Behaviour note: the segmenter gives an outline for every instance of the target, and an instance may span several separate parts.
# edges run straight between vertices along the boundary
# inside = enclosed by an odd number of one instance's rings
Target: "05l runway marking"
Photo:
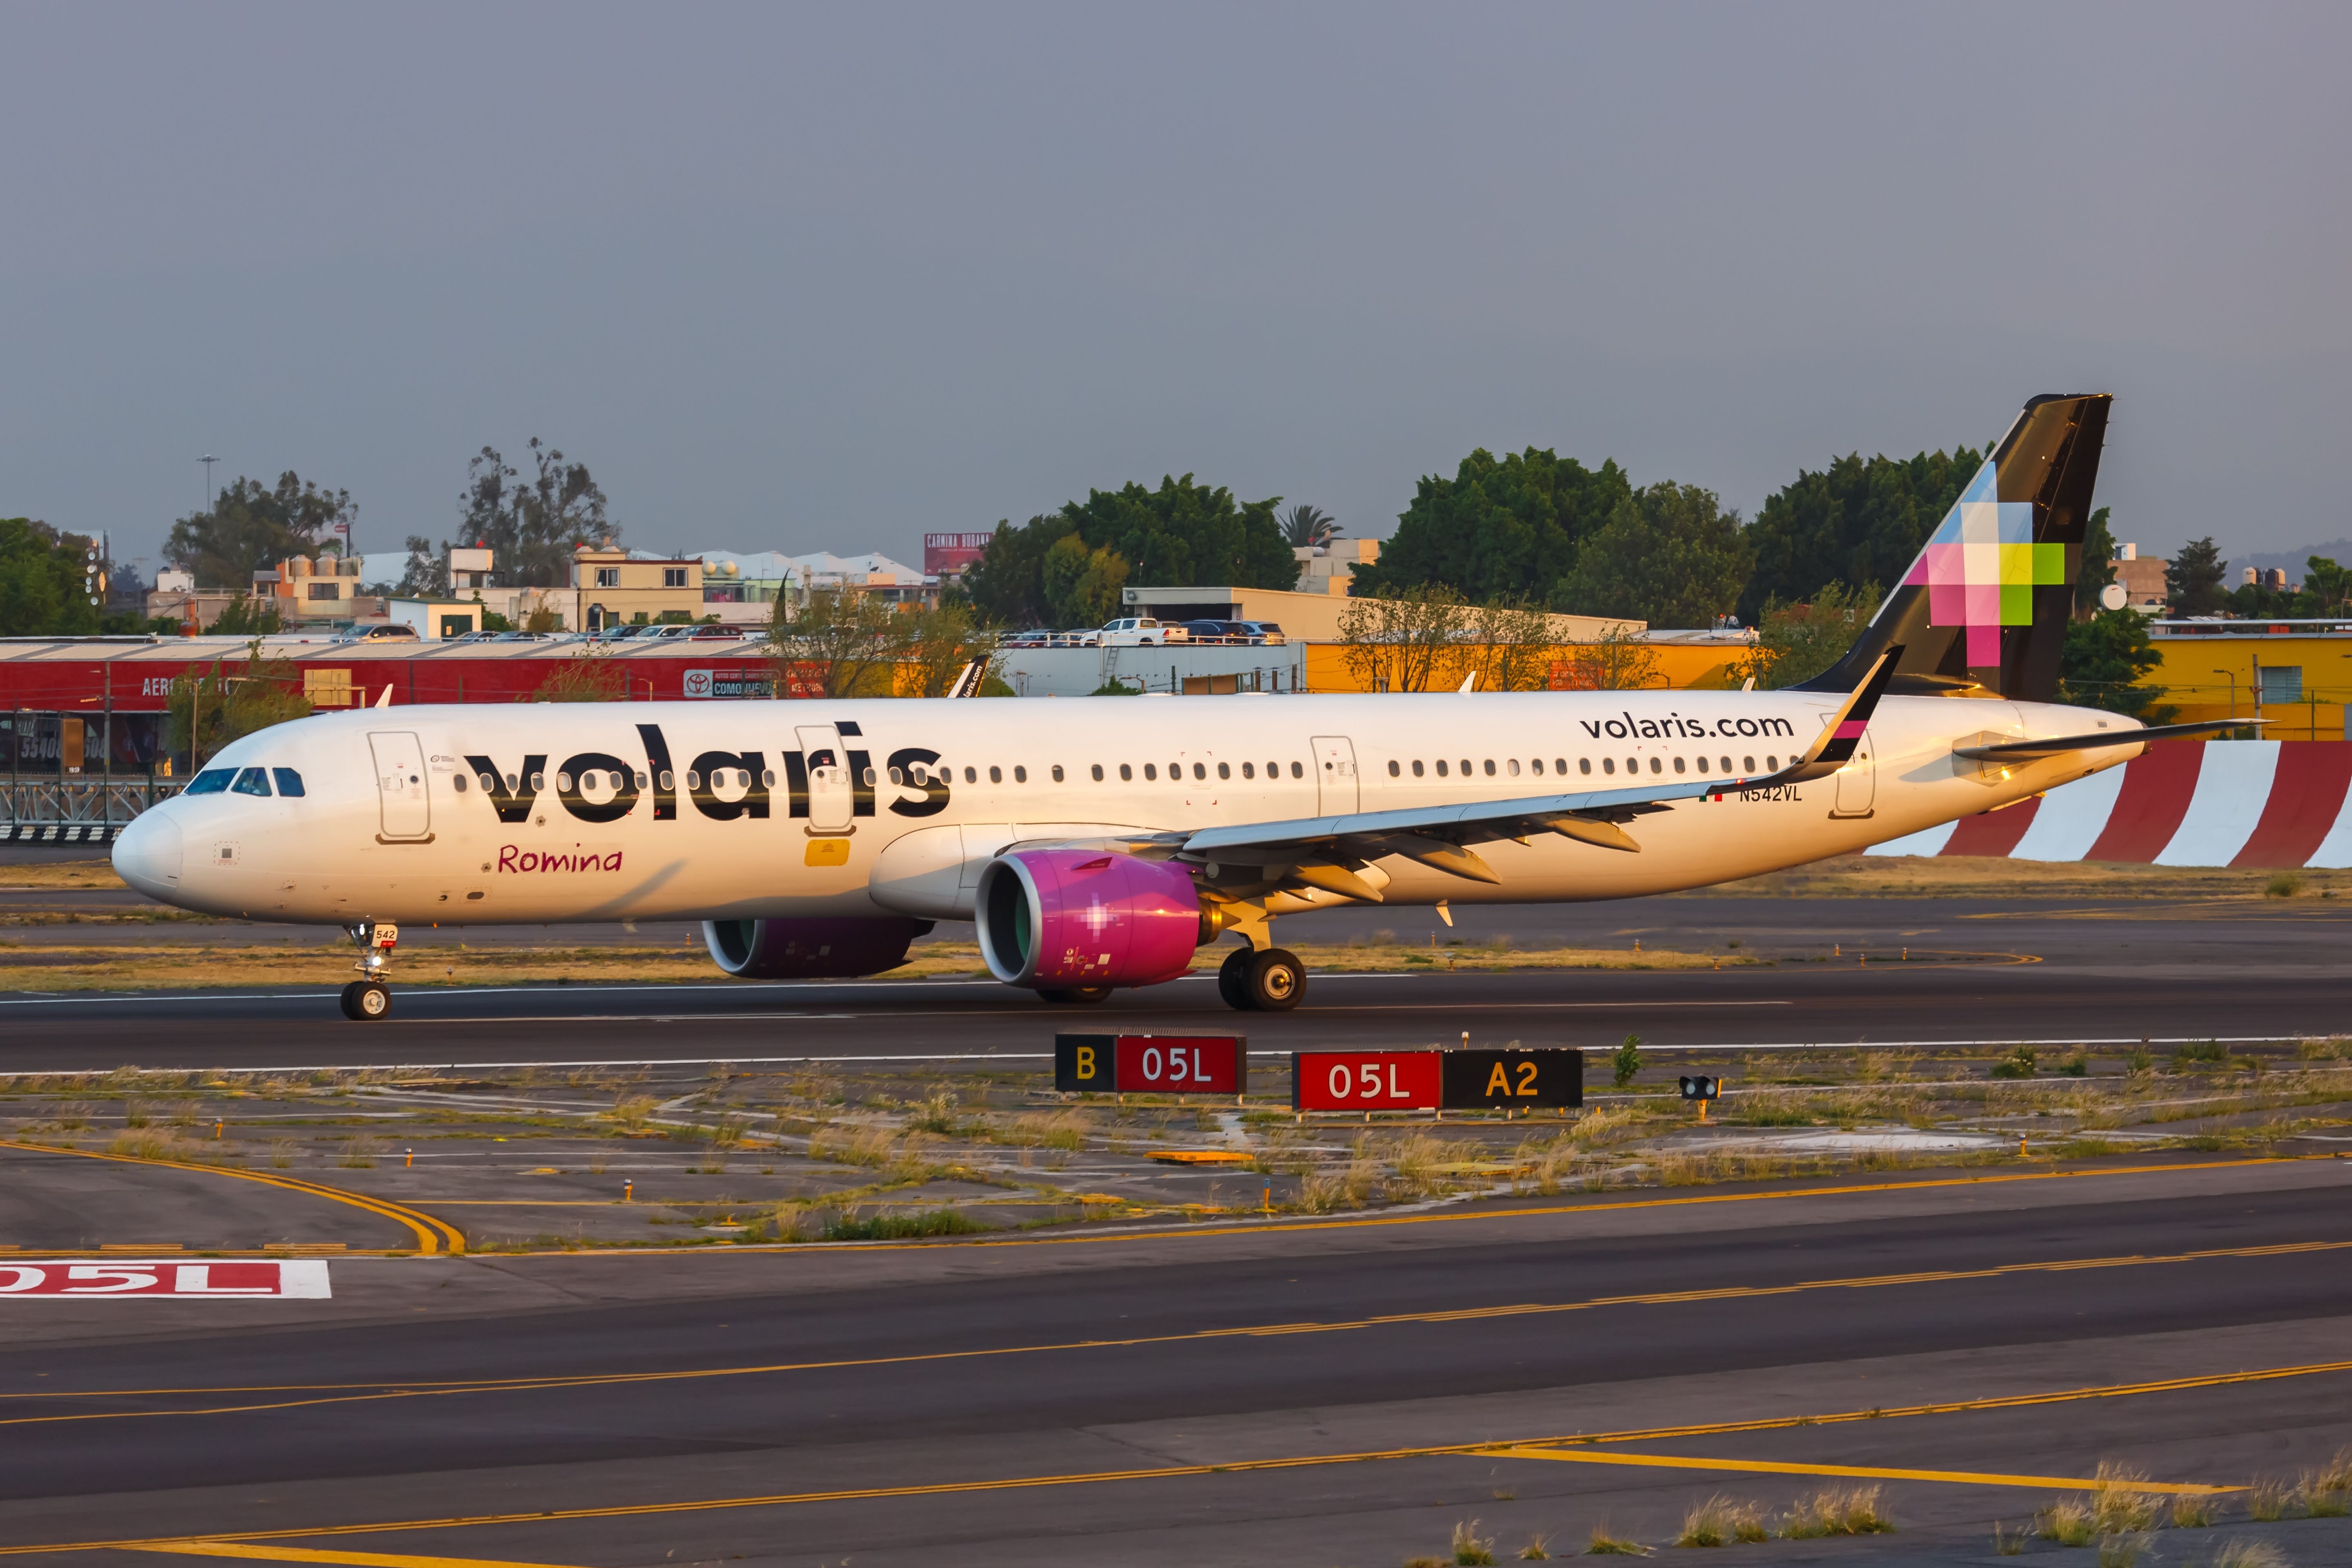
[[[1381,1328],[1439,1325],[1572,1313],[1630,1306],[1667,1306],[1804,1294],[2211,1261],[2293,1257],[2352,1250],[2352,1241],[2329,1241],[1996,1265],[1978,1269],[1930,1271],[1794,1282],[1786,1285],[1733,1286],[1601,1297],[1574,1301],[1521,1303],[1380,1315],[1353,1320],[1261,1324],[1162,1334],[819,1361],[654,1372],[568,1374],[458,1381],[56,1391],[0,1394],[0,1400],[128,1399],[291,1394],[305,1397],[226,1404],[192,1409],[114,1410],[0,1417],[0,1426],[218,1415],[471,1394],[525,1393],[937,1363],[1223,1341],[1361,1331]],[[2133,1393],[2209,1384],[2192,1382],[2132,1386]],[[2342,1369],[2347,1363],[2294,1369],[2295,1375]],[[1749,1425],[1727,1427],[1689,1428],[1690,1432],[1766,1429]],[[1585,1441],[1619,1441],[1620,1436]]]

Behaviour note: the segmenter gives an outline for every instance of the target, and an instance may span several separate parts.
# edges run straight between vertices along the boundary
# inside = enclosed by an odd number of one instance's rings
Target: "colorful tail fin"
[[[1851,651],[1803,689],[1853,691],[1885,650],[1899,645],[1902,651],[1889,689],[1894,693],[1990,696],[2046,701],[2055,697],[2064,633],[2072,616],[2111,395],[2042,395],[2032,399],[1942,521]]]

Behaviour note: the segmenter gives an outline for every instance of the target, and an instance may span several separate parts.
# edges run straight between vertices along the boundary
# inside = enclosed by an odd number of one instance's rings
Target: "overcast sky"
[[[365,549],[452,532],[468,456],[539,435],[591,465],[633,545],[918,554],[924,531],[979,529],[1163,472],[1322,506],[1357,533],[1387,533],[1421,474],[1451,471],[1469,448],[1535,446],[1714,488],[1741,510],[1832,455],[1985,442],[2032,393],[2109,389],[2118,396],[2099,489],[2124,537],[2158,552],[2209,531],[2234,552],[2347,534],[2344,452],[2352,402],[2351,7],[2222,5],[1034,6],[6,5],[0,24],[0,511],[113,534],[121,556],[152,555],[172,519],[202,504],[205,452],[222,479],[292,469],[353,493]]]

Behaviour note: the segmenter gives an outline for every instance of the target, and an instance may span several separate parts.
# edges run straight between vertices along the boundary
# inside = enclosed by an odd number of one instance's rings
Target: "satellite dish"
[[[2123,609],[2128,602],[2128,593],[2123,584],[2112,583],[2103,588],[2100,595],[2100,603],[2105,609],[2111,611]]]

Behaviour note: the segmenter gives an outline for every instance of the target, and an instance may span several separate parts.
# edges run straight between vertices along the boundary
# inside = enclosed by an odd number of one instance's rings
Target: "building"
[[[1292,641],[1338,642],[1340,638],[1340,620],[1349,603],[1343,585],[1337,590],[1299,591],[1224,586],[1128,587],[1121,593],[1125,614],[1178,622],[1200,619],[1275,622]],[[1618,624],[1604,617],[1557,615],[1550,616],[1554,636],[1563,643],[1598,640]],[[1632,630],[1646,630],[1646,623],[1624,623]],[[1345,578],[1325,578],[1344,584]]]
[[[608,542],[598,546],[583,544],[575,549],[564,613],[566,628],[593,631],[617,625],[697,621],[705,617],[705,563],[700,558],[643,556]]]
[[[2139,556],[2135,543],[2126,542],[2118,545],[2115,581],[2126,589],[2127,605],[2137,609],[2160,611],[2168,602],[2166,571],[2169,563],[2167,559]]]
[[[2352,739],[2346,714],[2352,700],[2352,620],[2156,620],[2149,625],[2152,646],[2163,661],[2144,681],[2164,689],[2158,701],[2175,710],[2177,721],[2237,718],[2264,720],[2259,737],[2267,741]]]
[[[1297,592],[1346,597],[1349,593],[1351,576],[1357,565],[1376,563],[1380,553],[1380,541],[1335,539],[1319,547],[1294,547],[1294,554],[1299,563],[1300,575],[1295,588]]]
[[[324,554],[315,558],[295,555],[252,574],[249,597],[278,611],[281,624],[288,627],[343,626],[383,616],[384,600],[360,594],[361,558]],[[146,616],[177,620],[198,631],[212,626],[231,605],[248,595],[227,589],[197,589],[190,573],[168,570],[157,574],[155,587],[146,596]]]
[[[712,550],[698,552],[705,567],[705,599],[710,612],[728,624],[763,623],[772,616],[772,606],[779,596],[796,605],[815,591],[851,592],[874,595],[906,609],[937,605],[942,583],[939,575],[917,571],[876,552],[845,558],[823,551],[792,557],[770,551],[745,554]],[[730,612],[725,605],[768,605],[758,612]]]

